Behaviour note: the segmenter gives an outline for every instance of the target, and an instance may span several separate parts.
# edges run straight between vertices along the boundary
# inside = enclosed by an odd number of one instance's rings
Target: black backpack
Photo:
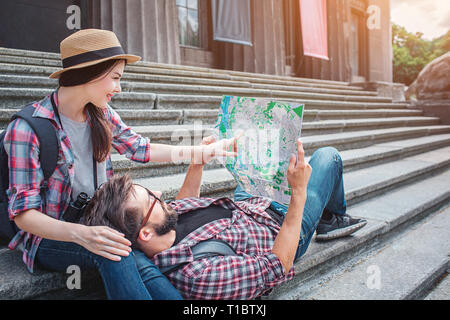
[[[56,167],[58,155],[58,140],[56,131],[50,120],[36,117],[32,117],[35,110],[32,104],[28,104],[21,110],[11,117],[10,122],[18,118],[24,119],[28,123],[35,133],[40,143],[40,150],[39,157],[44,176],[44,184],[41,188],[41,193],[47,186],[47,181],[53,173]],[[6,131],[5,129],[0,135],[0,238],[5,238],[10,240],[19,230],[13,221],[9,220],[8,207],[8,197],[6,192],[9,187],[9,178],[8,155],[5,150],[4,145],[4,138]]]

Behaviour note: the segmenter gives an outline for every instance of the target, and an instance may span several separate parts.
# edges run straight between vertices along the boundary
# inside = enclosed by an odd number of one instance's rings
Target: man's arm
[[[176,200],[191,197],[200,197],[200,190],[202,178],[203,168],[203,164],[191,164],[188,169],[185,178],[184,182],[178,194],[177,195]]]
[[[204,165],[212,159],[214,155],[212,154],[195,153],[192,159],[191,165],[190,165],[186,174],[185,179],[181,188],[175,200],[191,197],[200,197],[200,190]],[[203,139],[200,146],[209,145],[214,143],[216,139],[212,136],[208,136]]]
[[[301,229],[301,225],[304,207],[306,200],[306,193],[308,181],[312,170],[311,166],[305,162],[304,156],[304,152],[302,144],[299,139],[297,143],[297,161],[295,160],[295,156],[293,154],[291,157],[287,173],[288,181],[291,187],[291,197],[290,204],[283,223],[274,243],[272,251],[281,261],[286,274],[292,267],[298,245]]]
[[[301,229],[301,224],[304,206],[306,201],[306,195],[296,194],[293,192],[291,196],[290,204],[283,223],[274,243],[272,251],[281,261],[286,274],[292,266],[298,246]]]

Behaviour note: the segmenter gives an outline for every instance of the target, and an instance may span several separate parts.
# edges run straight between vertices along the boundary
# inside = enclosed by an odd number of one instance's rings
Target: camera
[[[70,203],[63,216],[63,219],[68,222],[76,223],[79,222],[79,221],[83,214],[84,209],[89,202],[91,198],[84,192],[82,192],[78,195],[76,200]]]

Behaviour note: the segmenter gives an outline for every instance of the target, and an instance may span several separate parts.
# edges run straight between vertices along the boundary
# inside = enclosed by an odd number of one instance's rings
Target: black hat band
[[[83,63],[97,60],[107,58],[118,55],[122,55],[125,54],[121,45],[116,47],[112,47],[104,49],[97,50],[84,53],[69,57],[62,60],[62,64],[64,69]]]

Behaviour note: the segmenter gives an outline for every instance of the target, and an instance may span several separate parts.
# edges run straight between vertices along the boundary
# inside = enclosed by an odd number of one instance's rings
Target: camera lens
[[[82,192],[81,192],[78,197],[79,197],[79,199],[85,202],[87,202],[89,199],[89,197],[86,193]]]

